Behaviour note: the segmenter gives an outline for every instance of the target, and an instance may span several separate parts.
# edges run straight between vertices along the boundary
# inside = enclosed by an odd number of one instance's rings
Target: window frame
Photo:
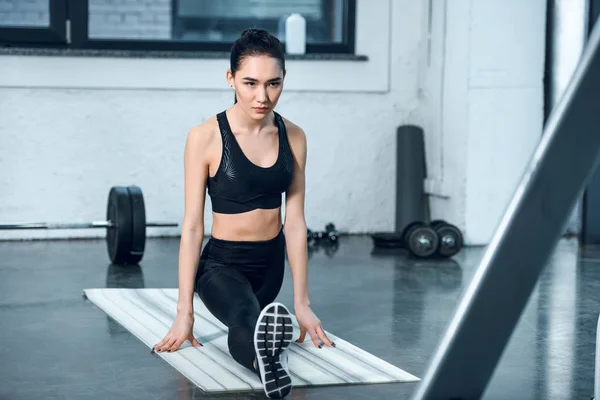
[[[67,17],[68,13],[67,6],[67,0],[49,0],[49,26],[29,27],[16,27],[0,26],[0,47],[25,46],[42,46],[63,45],[67,43]]]
[[[161,51],[190,52],[230,52],[232,42],[202,41],[179,41],[132,39],[97,39],[89,38],[89,0],[50,0],[50,28],[0,28],[0,46],[37,47],[63,48],[76,50],[81,49],[100,50]],[[306,43],[306,54],[355,54],[356,20],[356,0],[344,0],[344,7],[342,19],[342,43]],[[173,0],[175,6],[178,0]]]

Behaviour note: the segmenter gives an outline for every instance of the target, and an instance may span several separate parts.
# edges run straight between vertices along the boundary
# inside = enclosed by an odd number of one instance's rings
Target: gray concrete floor
[[[81,297],[82,289],[104,287],[177,287],[178,239],[148,239],[145,259],[138,268],[110,266],[103,240],[15,242],[0,242],[0,398],[13,400],[30,399],[221,399],[264,398],[263,393],[210,396],[204,394],[163,360],[151,354],[146,346],[109,318],[98,308]],[[397,254],[376,254],[369,237],[342,237],[337,253],[327,254],[322,250],[310,256],[310,295],[314,311],[321,319],[326,329],[371,353],[421,378],[460,297],[473,276],[484,248],[467,248],[449,262],[417,262]],[[596,324],[600,306],[600,250],[579,250],[576,241],[564,239],[559,244],[543,274],[513,335],[486,393],[485,399],[589,399],[593,393]],[[360,399],[409,398],[417,384],[397,384],[323,387],[294,390],[289,399]],[[290,305],[293,297],[290,274],[287,270],[286,280],[278,300]]]

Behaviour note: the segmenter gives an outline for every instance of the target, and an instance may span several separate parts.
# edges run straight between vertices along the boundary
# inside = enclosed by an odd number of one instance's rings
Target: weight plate
[[[448,224],[438,227],[437,231],[439,238],[440,243],[438,249],[438,254],[443,257],[451,257],[459,252],[463,245],[463,238],[461,233],[459,229],[455,226]]]
[[[437,250],[439,242],[439,238],[437,232],[429,226],[418,226],[411,229],[407,239],[408,247],[412,254],[418,257],[431,257]]]
[[[131,205],[129,193],[126,187],[112,187],[109,192],[107,211],[107,220],[111,222],[111,226],[107,230],[106,236],[107,248],[110,260],[114,264],[125,264],[131,249],[132,229],[132,224]]]
[[[422,226],[426,226],[426,224],[421,221],[414,221],[406,226],[403,232],[403,239],[404,243],[409,243],[409,238],[412,232],[417,228]]]
[[[126,262],[133,265],[138,264],[143,257],[145,247],[146,233],[146,224],[145,205],[142,190],[136,186],[131,186],[127,188],[129,194],[131,209],[132,222],[131,245],[129,253],[127,256]]]
[[[442,225],[447,225],[447,222],[443,220],[432,220],[429,225],[434,229],[436,229],[439,227],[444,226]]]
[[[394,232],[380,232],[372,234],[373,243],[375,247],[382,248],[399,248],[403,247],[403,242],[402,235]]]

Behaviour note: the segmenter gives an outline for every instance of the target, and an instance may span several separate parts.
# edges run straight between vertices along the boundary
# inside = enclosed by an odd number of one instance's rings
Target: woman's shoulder
[[[303,160],[306,154],[307,144],[306,136],[304,131],[299,125],[284,117],[281,117],[285,125],[287,134],[288,142],[291,148],[293,154]]]
[[[280,117],[283,122],[288,135],[289,139],[304,140],[305,138],[305,134],[303,129],[297,124],[285,117],[280,114],[279,115]]]
[[[190,128],[189,134],[199,138],[199,140],[206,140],[210,139],[214,136],[219,133],[219,124],[217,120],[217,116],[213,114],[213,116],[194,126]]]
[[[188,138],[196,142],[200,142],[205,145],[218,138],[219,134],[219,128],[217,119],[216,115],[215,115],[196,125],[189,129]]]

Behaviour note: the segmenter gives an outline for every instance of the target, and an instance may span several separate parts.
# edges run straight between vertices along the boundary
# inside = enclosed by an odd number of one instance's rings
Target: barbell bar
[[[29,229],[46,230],[71,229],[92,229],[105,228],[107,248],[110,260],[114,264],[137,264],[143,258],[146,236],[146,227],[177,227],[179,223],[169,222],[146,222],[145,205],[142,190],[137,186],[114,186],[109,191],[106,215],[106,220],[77,223],[51,223],[43,222],[9,223],[0,224],[0,230],[25,230]]]
[[[26,223],[0,224],[0,230],[25,230],[30,229],[37,230],[46,229],[50,230],[69,229],[83,229],[106,228],[111,228],[115,226],[112,222],[103,220],[104,221],[96,221],[81,223],[48,223],[44,222]],[[145,227],[177,227],[178,223],[171,223],[167,222],[163,223],[157,222],[147,222]]]

